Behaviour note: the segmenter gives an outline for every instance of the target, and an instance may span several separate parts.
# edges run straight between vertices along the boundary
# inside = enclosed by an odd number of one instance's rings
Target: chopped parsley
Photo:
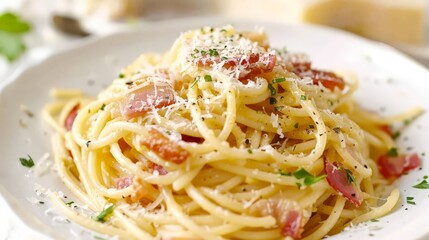
[[[425,180],[423,180],[418,184],[413,186],[414,188],[421,189],[429,189],[429,184],[426,180],[427,178],[427,177],[423,179]]]
[[[388,156],[393,157],[397,157],[398,155],[398,153],[397,148],[391,148],[387,153]]]
[[[0,55],[6,58],[10,62],[16,60],[19,56],[25,52],[26,48],[24,38],[24,34],[29,32],[31,29],[31,25],[16,14],[11,12],[5,12],[0,15]]]
[[[407,203],[412,205],[416,205],[416,203],[414,201],[414,197],[406,197],[406,201]]]
[[[346,174],[347,178],[348,185],[349,184],[350,184],[354,182],[355,180],[354,176],[352,175],[352,171],[348,169],[345,169]]]
[[[69,201],[71,202],[64,203],[68,206],[72,206],[70,205],[74,204],[74,201]]]
[[[211,75],[205,75],[204,78],[205,82],[212,82],[212,79]]]
[[[294,124],[294,128],[298,128],[299,127],[299,123],[298,122]]]
[[[254,152],[250,149],[249,149],[246,151],[250,154],[252,154]]]
[[[96,236],[92,236],[95,238],[93,239],[100,240],[107,240],[107,239],[102,237]]]
[[[307,100],[307,97],[305,95],[301,95],[300,99],[303,100]]]
[[[95,217],[94,218],[95,221],[103,223],[105,222],[107,217],[111,214],[113,213],[113,205],[110,205],[110,206],[106,208],[102,211]]]
[[[104,111],[103,110],[105,109],[106,105],[106,104],[103,103],[101,107],[100,106],[100,110]]]
[[[372,219],[369,221],[374,222],[379,222],[379,220],[377,219]]]
[[[273,97],[270,97],[269,101],[270,99],[270,104],[272,105],[277,103],[277,99]]]
[[[133,81],[129,81],[125,82],[126,85],[130,85],[133,84]]]
[[[212,56],[218,56],[219,54],[217,50],[213,49],[209,49],[209,55]]]
[[[200,51],[202,56],[206,55],[207,52],[203,50]]]
[[[401,132],[397,131],[393,133],[392,136],[393,139],[397,139],[400,135],[400,133]]]
[[[26,155],[28,156],[28,160],[27,158],[19,158],[19,160],[22,166],[26,166],[24,167],[30,168],[34,166],[34,162],[31,156],[30,155]]]
[[[293,176],[298,179],[304,179],[304,184],[307,186],[314,184],[318,182],[326,177],[326,175],[323,175],[316,177],[307,172],[305,169],[301,168],[299,169],[293,173]]]
[[[124,78],[125,76],[125,74],[121,73],[119,73],[118,77],[120,78]]]
[[[277,78],[272,81],[272,83],[279,83],[287,81],[286,80],[286,78],[282,77],[281,78]]]
[[[197,76],[191,85],[190,88],[194,88],[192,87],[199,81],[200,77],[198,76]]]
[[[276,89],[270,84],[268,84],[268,89],[270,90],[271,96],[275,96],[276,92]]]
[[[310,130],[311,129],[314,129],[315,128],[314,125],[309,125]]]
[[[278,173],[279,175],[284,176],[291,176],[293,175],[289,172],[290,173],[284,172],[280,169],[279,168]]]

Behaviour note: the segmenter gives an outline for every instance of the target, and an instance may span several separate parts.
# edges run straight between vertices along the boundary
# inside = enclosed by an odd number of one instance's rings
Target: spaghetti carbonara
[[[346,81],[336,73],[315,69],[306,55],[271,49],[263,32],[239,32],[229,25],[222,28],[207,27],[184,33],[177,39],[170,50],[163,54],[144,54],[132,64],[122,70],[117,79],[95,99],[84,97],[78,90],[53,90],[56,101],[47,105],[44,110],[44,118],[55,130],[52,141],[58,172],[65,184],[81,202],[91,209],[92,213],[79,212],[55,193],[51,194],[52,200],[68,218],[90,229],[122,239],[319,239],[339,232],[348,226],[384,216],[393,210],[400,198],[399,190],[388,186],[392,180],[421,165],[417,155],[406,156],[397,152],[390,124],[415,117],[422,110],[413,109],[402,115],[384,118],[359,107],[351,98],[358,85],[352,77]]]

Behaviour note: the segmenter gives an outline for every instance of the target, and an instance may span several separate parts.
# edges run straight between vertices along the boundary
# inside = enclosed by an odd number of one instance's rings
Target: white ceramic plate
[[[116,77],[122,66],[126,66],[141,53],[166,51],[181,32],[206,25],[219,26],[229,23],[240,29],[252,29],[256,26],[263,26],[267,32],[273,47],[286,47],[291,51],[305,52],[309,54],[318,68],[346,71],[353,71],[360,80],[360,88],[355,98],[364,106],[385,115],[400,112],[414,106],[421,106],[429,110],[429,72],[424,68],[393,49],[340,31],[315,26],[246,22],[234,20],[204,19],[186,19],[154,23],[134,32],[124,32],[90,40],[51,56],[14,75],[2,87],[0,94],[0,181],[3,196],[10,205],[12,209],[28,226],[56,239],[73,239],[75,233],[84,238],[92,239],[91,235],[74,224],[52,221],[58,213],[44,213],[50,206],[49,200],[36,195],[34,188],[35,182],[54,190],[62,190],[70,200],[74,200],[54,171],[37,178],[19,163],[18,159],[29,154],[37,161],[44,153],[51,152],[47,127],[42,123],[40,113],[43,105],[49,101],[49,89],[54,87],[83,89],[86,93],[95,95]],[[421,238],[428,232],[427,221],[429,214],[429,190],[421,190],[410,187],[419,182],[429,171],[426,157],[423,157],[423,169],[412,172],[395,183],[401,190],[403,205],[391,214],[374,223],[368,223],[369,227],[363,227],[351,232],[344,232],[333,239],[364,239],[372,235],[377,239],[414,239]],[[407,152],[429,153],[429,116],[425,113],[402,132],[399,142],[401,149]],[[22,104],[26,105],[35,115],[32,119],[19,109]],[[42,205],[32,205],[26,197],[34,197],[46,203]],[[408,196],[413,196],[417,205],[408,205],[404,199]],[[20,120],[29,126],[25,128],[19,126]]]

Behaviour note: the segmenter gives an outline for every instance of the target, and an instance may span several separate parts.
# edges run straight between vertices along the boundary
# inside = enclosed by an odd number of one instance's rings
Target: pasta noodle
[[[336,73],[314,69],[306,55],[270,49],[264,32],[237,32],[231,25],[220,28],[204,28],[183,33],[168,52],[161,54],[144,54],[121,72],[117,79],[95,99],[86,97],[78,90],[53,90],[52,95],[57,99],[42,110],[44,118],[54,130],[52,142],[58,172],[64,183],[80,201],[94,212],[93,216],[87,216],[74,210],[55,193],[50,196],[68,218],[90,229],[124,239],[276,239],[280,238],[305,239],[319,239],[337,232],[347,226],[383,216],[392,211],[399,200],[399,190],[390,188],[389,183],[401,174],[419,166],[421,160],[415,155],[405,156],[397,152],[390,125],[395,122],[413,118],[422,112],[418,107],[403,114],[385,118],[361,108],[353,99],[353,93],[357,88],[357,81],[352,77],[346,81]],[[389,169],[393,161],[397,169]]]

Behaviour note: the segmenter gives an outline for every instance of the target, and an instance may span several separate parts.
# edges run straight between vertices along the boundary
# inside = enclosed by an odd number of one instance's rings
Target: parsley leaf
[[[113,205],[110,205],[110,206],[106,208],[102,211],[101,211],[99,215],[98,215],[93,219],[96,220],[98,222],[104,223],[105,222],[107,217],[111,214],[113,213]]]
[[[26,49],[23,39],[23,34],[29,31],[31,28],[30,24],[24,21],[14,13],[7,12],[0,15],[0,55],[2,55],[10,62],[16,60]]]
[[[352,174],[351,170],[347,169],[345,169],[346,174],[347,176],[347,180],[348,184],[350,184],[354,182],[355,180],[354,176]]]
[[[285,172],[280,169],[279,168],[278,173],[279,175],[284,176],[290,176],[293,175],[289,172],[290,173]]]
[[[273,97],[270,97],[269,100],[271,105],[276,104],[277,103],[277,99]]]
[[[24,158],[19,158],[21,165],[26,167],[29,168],[33,167],[34,166],[34,162],[31,156],[29,155],[28,154],[28,159]]]
[[[379,220],[377,219],[372,219],[369,221],[374,222],[379,222]]]
[[[105,109],[106,105],[106,104],[103,103],[101,107],[100,106],[100,110],[104,111],[103,110]]]
[[[272,83],[280,83],[286,81],[286,78],[282,77],[281,78],[277,78],[272,81]]]
[[[397,157],[398,155],[398,153],[397,148],[393,148],[389,149],[389,150],[387,154],[388,156],[393,157]]]
[[[317,177],[315,177],[306,171],[305,169],[301,168],[299,169],[293,173],[294,177],[295,177],[298,179],[304,179],[304,184],[307,186],[311,185],[318,182],[326,177],[326,175],[322,175]]]
[[[416,205],[416,203],[414,201],[414,197],[406,197],[406,201],[407,203],[412,205]]]
[[[275,96],[276,92],[276,89],[270,84],[268,84],[268,89],[270,90],[271,96]]]
[[[307,100],[307,97],[305,95],[301,95],[300,99],[303,100]]]
[[[211,75],[205,75],[204,78],[205,82],[212,82],[212,79]]]
[[[418,184],[413,186],[414,188],[421,189],[429,189],[429,184],[426,180],[425,178],[423,181]]]

